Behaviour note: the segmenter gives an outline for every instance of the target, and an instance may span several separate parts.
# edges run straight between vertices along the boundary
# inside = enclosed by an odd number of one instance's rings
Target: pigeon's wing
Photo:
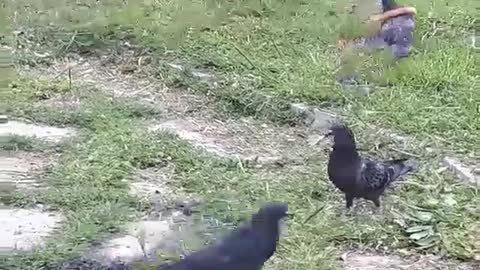
[[[418,166],[417,161],[413,159],[398,159],[394,160],[388,160],[383,162],[386,172],[390,182],[394,181],[404,175],[410,172],[416,171]]]
[[[247,228],[239,228],[233,232],[219,243],[213,246],[194,253],[167,269],[176,270],[222,270],[227,269],[231,270],[256,269],[251,267],[254,265],[258,265],[259,270],[263,262],[256,251],[258,250],[258,242],[256,233],[254,231]]]
[[[264,244],[262,241],[263,237],[260,233],[247,224],[234,230],[228,237],[224,238],[219,248],[221,252],[230,256],[232,260],[245,261],[251,262],[254,261],[261,261],[263,256],[262,252]]]
[[[381,163],[376,160],[366,156],[362,156],[362,168],[360,172],[360,180],[368,190],[380,190],[384,188],[388,182],[389,178],[385,166]]]
[[[230,257],[223,254],[218,251],[217,247],[210,247],[205,249],[195,252],[189,255],[185,258],[179,261],[161,267],[159,270],[217,270],[228,269],[230,261]]]

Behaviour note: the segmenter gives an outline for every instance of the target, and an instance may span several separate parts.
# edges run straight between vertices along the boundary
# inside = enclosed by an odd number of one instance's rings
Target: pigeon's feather
[[[372,191],[378,190],[383,188],[387,185],[388,181],[388,176],[384,167],[383,164],[378,163],[374,160],[362,156],[362,162],[361,177],[361,181],[365,183],[367,188]]]
[[[260,269],[264,262],[263,258],[255,252],[261,243],[257,238],[261,238],[255,232],[245,228],[240,228],[241,234],[238,230],[234,232],[239,236],[243,235],[243,237],[237,237],[224,240],[219,244],[191,254],[184,259],[171,265],[158,269],[161,270],[224,270],[230,269],[235,270],[245,269],[246,270],[251,269],[253,270]]]
[[[368,157],[362,156],[362,165],[361,176],[362,182],[365,182],[368,188],[373,191],[379,190],[383,190],[392,182],[411,171],[414,171],[416,168],[416,164],[413,160],[407,159],[403,159],[384,161],[382,162]]]
[[[176,263],[158,268],[158,270],[260,270],[265,262],[272,256],[276,249],[277,242],[279,237],[279,223],[282,218],[286,217],[288,208],[286,204],[274,203],[263,207],[253,216],[250,222],[241,226],[233,231],[220,242],[204,249],[191,254],[184,259]]]
[[[386,167],[387,167],[388,173],[390,179],[390,183],[396,180],[402,176],[410,172],[416,171],[418,167],[418,165],[416,161],[412,159],[400,159],[396,160],[392,160],[386,161],[383,162]]]
[[[328,166],[328,172],[331,182],[346,195],[347,207],[350,207],[354,198],[364,198],[372,201],[379,207],[379,198],[390,183],[398,179],[409,172],[416,170],[417,165],[415,160],[408,159],[404,159],[381,161],[366,156],[362,156],[358,153],[353,132],[348,127],[341,125],[337,125],[332,128],[332,134],[334,138],[333,150],[330,154]]]

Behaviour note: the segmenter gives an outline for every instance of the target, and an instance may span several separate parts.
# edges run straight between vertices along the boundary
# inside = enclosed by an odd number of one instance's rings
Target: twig
[[[414,157],[418,158],[422,158],[420,157],[422,156],[415,154],[402,150],[392,147],[391,149],[394,151],[398,152],[399,153]]]
[[[267,198],[270,199],[271,197],[269,185],[267,180],[265,183],[265,189],[267,194]]]
[[[69,42],[66,47],[62,50],[67,51],[68,51],[73,44],[75,40],[78,33],[77,29],[72,36]]]
[[[148,86],[143,87],[138,90],[128,93],[130,96],[134,96],[138,95],[143,92],[145,92],[151,88],[152,86],[150,85],[146,85]],[[120,93],[119,97],[123,97],[127,94],[126,90],[125,92]]]
[[[53,78],[53,80],[55,80],[57,79],[66,72],[68,72],[70,70],[71,73],[71,69],[76,66],[81,65],[82,65],[88,61],[86,60],[81,61],[83,62],[75,63],[70,63],[56,75]]]
[[[282,52],[281,52],[276,43],[274,39],[271,40],[275,49],[281,58],[283,56]]]
[[[323,205],[316,210],[316,211],[306,218],[304,222],[302,223],[305,224],[311,219],[315,216],[321,211],[325,208],[325,205]]]
[[[71,73],[72,68],[70,67],[69,67],[68,71],[69,87],[70,92],[72,89],[72,71]]]
[[[257,67],[243,51],[234,43],[232,43],[232,46],[236,49],[239,54],[245,58],[245,59],[253,68],[258,69]]]
[[[244,167],[242,159],[238,156],[236,156],[237,161],[237,165],[240,170],[244,173],[246,172],[245,167]]]
[[[341,90],[336,90],[333,86],[333,91],[338,93],[340,95],[346,100],[350,103],[352,103],[360,107],[364,110],[366,110],[365,109],[360,103],[353,100],[346,96]],[[369,127],[369,126],[360,116],[356,111],[357,110],[353,109],[351,111],[358,120],[367,127]]]
[[[274,78],[269,75],[264,71],[256,66],[250,58],[234,43],[232,41],[232,46],[236,49],[239,54],[244,57],[247,62],[253,67],[253,69],[257,70],[267,79],[278,84],[279,82],[278,80]]]

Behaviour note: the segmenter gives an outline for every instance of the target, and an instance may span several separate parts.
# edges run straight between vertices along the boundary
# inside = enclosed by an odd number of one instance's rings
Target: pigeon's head
[[[342,145],[346,146],[355,145],[355,138],[352,130],[346,126],[342,124],[337,124],[333,126],[332,126],[326,136],[329,137],[329,136],[333,136],[334,145],[336,146],[340,146]]]
[[[382,4],[383,12],[385,12],[396,8],[397,6],[397,5],[394,0],[382,0]]]
[[[260,208],[257,214],[277,221],[284,218],[288,216],[288,204],[286,203],[281,203],[278,202],[274,203],[269,203]]]
[[[283,219],[289,216],[288,209],[288,203],[268,203],[259,209],[257,213],[253,215],[252,220],[252,224],[257,225],[262,225],[278,227]]]

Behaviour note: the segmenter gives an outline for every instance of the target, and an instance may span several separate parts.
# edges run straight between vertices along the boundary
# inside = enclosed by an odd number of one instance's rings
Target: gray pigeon
[[[258,211],[247,224],[241,226],[233,231],[219,243],[193,253],[181,260],[172,264],[160,266],[157,270],[260,270],[268,259],[274,254],[279,238],[279,222],[288,215],[288,205],[285,203],[269,203]]]
[[[385,189],[388,185],[402,176],[417,169],[417,162],[412,159],[403,159],[383,161],[379,161],[359,154],[357,150],[354,135],[350,129],[344,125],[334,125],[331,129],[327,136],[333,135],[334,139],[333,149],[330,154],[328,165],[328,173],[330,181],[345,194],[346,204],[348,210],[353,204],[354,198],[363,198],[372,201],[377,207],[381,207],[379,197],[383,194]]]

